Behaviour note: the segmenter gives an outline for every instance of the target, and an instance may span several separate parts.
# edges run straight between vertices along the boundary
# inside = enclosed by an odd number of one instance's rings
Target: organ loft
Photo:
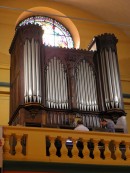
[[[15,125],[19,124],[25,126],[53,127],[60,128],[71,128],[75,119],[79,117],[82,118],[84,125],[91,129],[100,128],[100,119],[103,118],[110,119],[116,123],[118,119],[125,116],[121,87],[117,51],[116,45],[118,41],[116,37],[112,34],[103,34],[95,37],[89,46],[87,50],[71,49],[45,46],[42,41],[42,37],[43,31],[40,26],[29,24],[28,25],[22,26],[17,29],[9,51],[11,55],[10,80],[10,114],[9,125]]]

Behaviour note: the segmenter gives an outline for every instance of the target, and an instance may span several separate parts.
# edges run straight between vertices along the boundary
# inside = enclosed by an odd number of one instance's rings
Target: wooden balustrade
[[[86,132],[59,129],[43,128],[39,128],[11,126],[3,126],[4,136],[5,141],[3,149],[4,149],[4,160],[17,160],[22,161],[24,158],[24,161],[36,161],[49,162],[70,163],[94,164],[121,165],[126,165],[130,164],[130,134],[115,133],[93,132],[92,131]]]

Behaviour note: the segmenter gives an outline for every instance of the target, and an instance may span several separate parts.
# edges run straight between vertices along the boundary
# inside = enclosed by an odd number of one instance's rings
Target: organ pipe
[[[24,91],[24,99],[25,103],[28,102],[28,71],[26,70],[28,70],[27,66],[28,68],[27,54],[27,42],[25,42],[24,47],[24,85],[25,83],[24,88],[25,86]]]
[[[36,76],[36,70],[35,66],[36,62],[35,57],[36,59],[35,53],[36,49],[35,51],[35,44],[34,46],[35,42],[34,44],[34,39],[32,39],[32,70],[33,68],[32,73],[32,80],[33,94],[33,101],[36,102],[36,98],[37,92],[36,93],[37,90],[36,85],[35,85],[37,77]]]

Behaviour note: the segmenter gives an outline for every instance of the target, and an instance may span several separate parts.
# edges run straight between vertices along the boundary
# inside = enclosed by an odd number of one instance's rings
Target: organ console
[[[116,47],[117,39],[113,34],[105,34],[95,37],[87,50],[71,49],[45,46],[42,42],[42,28],[37,25],[27,24],[29,25],[22,26],[17,29],[9,51],[11,55],[11,71],[10,81],[11,85],[10,92],[10,116],[9,125],[18,125],[16,124],[24,125],[47,126],[52,127],[73,126],[73,122],[76,117],[82,118],[83,122],[86,126],[91,128],[100,127],[100,123],[99,122],[102,117],[111,119],[117,122],[117,119],[125,114],[123,103],[119,72],[118,60]]]

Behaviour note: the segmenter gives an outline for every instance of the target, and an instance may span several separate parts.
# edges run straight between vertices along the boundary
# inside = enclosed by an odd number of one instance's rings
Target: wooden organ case
[[[37,126],[60,127],[69,127],[73,126],[75,118],[80,117],[85,125],[90,128],[100,127],[99,119],[103,117],[114,120],[116,122],[119,117],[125,115],[122,98],[117,55],[116,46],[117,40],[115,36],[111,34],[105,34],[95,37],[92,43],[89,47],[89,50],[83,50],[62,48],[45,46],[42,42],[42,32],[41,26],[29,24],[24,26],[19,27],[16,32],[10,48],[11,60],[11,72],[10,81],[11,85],[10,92],[10,116],[9,125],[16,125],[18,124],[28,126]]]

